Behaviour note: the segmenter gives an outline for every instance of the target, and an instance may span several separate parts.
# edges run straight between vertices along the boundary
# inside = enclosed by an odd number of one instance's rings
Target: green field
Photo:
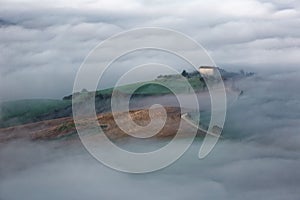
[[[188,93],[193,91],[189,90],[187,85],[183,78],[174,76],[170,78],[167,78],[157,79],[153,81],[141,82],[120,86],[114,89],[126,94],[145,95],[159,95],[170,94],[171,90],[167,87],[174,89],[175,94],[176,93]],[[193,77],[188,79],[187,79],[192,88],[196,91],[203,90],[205,86],[204,82],[200,81],[199,77]],[[98,94],[107,95],[111,95],[113,91],[113,88],[108,88],[110,89],[106,89],[97,91],[96,95]]]
[[[58,111],[66,107],[71,105],[71,101],[67,100],[63,100],[41,99],[29,99],[27,100],[21,100],[5,102],[1,103],[0,108],[1,108],[0,113],[0,127],[4,127],[12,125],[22,124],[30,122],[35,118],[41,115],[46,114],[52,112]]]
[[[41,99],[18,100],[18,101],[3,102],[0,106],[0,127],[5,127],[15,125],[23,124],[36,121],[41,121],[40,117],[48,114],[50,115],[56,112],[59,112],[65,108],[71,105],[72,95],[63,98],[63,100]],[[126,94],[130,94],[142,96],[163,95],[173,93],[168,87],[172,87],[175,93],[187,93],[192,91],[188,89],[184,80],[188,80],[193,89],[197,91],[204,89],[204,83],[200,81],[199,77],[192,77],[188,79],[184,79],[180,76],[170,76],[166,77],[160,78],[153,81],[141,82],[120,86],[115,89],[122,93]],[[114,88],[109,88],[102,90],[96,91],[96,96],[102,96],[102,98],[110,98]],[[94,93],[85,91],[87,92],[77,93],[77,97],[76,97],[78,101],[83,101]],[[162,86],[162,84],[166,86]]]

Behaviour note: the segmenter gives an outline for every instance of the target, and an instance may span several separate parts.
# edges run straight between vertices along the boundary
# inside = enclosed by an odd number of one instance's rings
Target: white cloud
[[[175,29],[184,33],[194,38],[208,49],[216,63],[226,68],[238,64],[240,68],[247,66],[281,67],[285,64],[296,66],[300,63],[299,56],[299,3],[295,1],[284,2],[280,1],[247,0],[205,1],[190,0],[185,2],[179,1],[140,1],[136,0],[124,1],[115,0],[111,1],[37,1],[3,0],[0,6],[0,19],[9,24],[0,26],[0,48],[4,50],[0,56],[0,69],[1,85],[19,85],[10,83],[15,77],[14,73],[21,73],[25,70],[33,70],[44,78],[42,84],[49,85],[58,91],[61,84],[57,80],[56,85],[51,82],[56,78],[50,76],[52,69],[59,73],[65,73],[58,76],[72,76],[89,51],[101,41],[118,32],[132,28],[148,26],[157,26]],[[30,96],[18,95],[19,88],[10,88],[16,91],[14,95],[1,91],[2,96],[7,99],[16,98],[28,98]],[[62,90],[52,97],[57,97],[63,93],[70,94],[72,87],[70,81],[68,89]],[[30,89],[30,73],[26,73],[27,83]],[[49,96],[37,90],[35,96]],[[18,84],[23,86],[25,81]],[[73,80],[73,76],[67,80]]]

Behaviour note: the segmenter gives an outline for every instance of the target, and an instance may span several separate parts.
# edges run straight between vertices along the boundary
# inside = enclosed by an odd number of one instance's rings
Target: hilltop
[[[33,99],[5,102],[0,105],[0,128],[2,128],[36,122],[72,116],[72,98],[75,94],[75,98],[79,101],[83,101],[95,94],[95,104],[97,113],[106,113],[111,111],[110,105],[110,101],[114,88],[106,88],[108,89],[99,90],[94,92],[90,92],[86,90],[63,97],[61,100],[54,99]],[[193,91],[188,91],[184,81],[183,82],[182,75],[186,78],[197,94],[207,90],[204,80],[197,71],[193,72],[187,72],[184,70],[181,75],[164,75],[158,76],[155,80],[125,85],[115,88],[120,95],[128,95],[132,93],[131,101],[135,104],[140,106],[135,109],[147,107],[147,105],[140,105],[140,100],[148,97],[172,95],[172,91],[166,87],[162,86],[161,83],[167,86],[172,86],[175,90],[176,93],[188,93]],[[218,68],[224,81],[227,81],[244,78],[253,75],[253,73],[246,73],[242,71],[238,73],[234,72],[228,72],[223,69]],[[133,88],[139,88],[134,91]]]

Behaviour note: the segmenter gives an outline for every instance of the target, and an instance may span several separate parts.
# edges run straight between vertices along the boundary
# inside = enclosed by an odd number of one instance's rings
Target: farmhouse
[[[211,76],[215,75],[217,69],[216,67],[208,66],[201,66],[199,69],[199,71],[202,75]]]

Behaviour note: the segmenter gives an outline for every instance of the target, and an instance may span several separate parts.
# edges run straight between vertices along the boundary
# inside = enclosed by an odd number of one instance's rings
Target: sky
[[[299,53],[300,39],[299,19],[300,2],[295,0],[288,0],[284,1],[278,0],[269,1],[249,0],[199,1],[193,0],[183,1],[143,1],[133,0],[123,1],[119,0],[103,1],[80,0],[70,1],[43,1],[31,0],[27,1],[11,0],[0,0],[0,101],[29,98],[60,98],[71,93],[76,73],[84,59],[93,48],[102,41],[113,35],[130,29],[142,27],[156,27],[169,28],[183,33],[199,42],[206,50],[219,67],[235,71],[242,69],[255,72],[262,71],[285,70],[291,68],[297,68],[300,61]]]

